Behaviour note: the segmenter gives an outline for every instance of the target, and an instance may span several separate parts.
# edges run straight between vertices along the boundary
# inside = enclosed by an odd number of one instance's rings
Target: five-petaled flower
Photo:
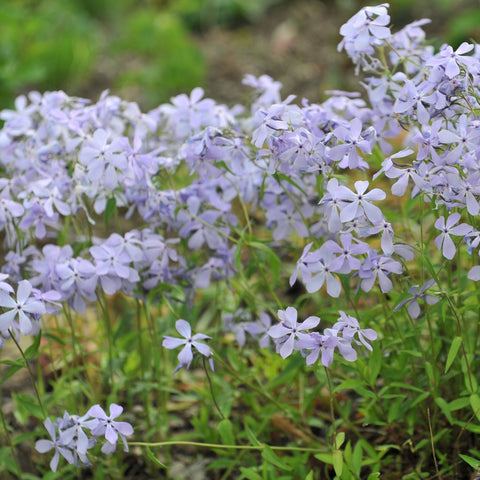
[[[173,349],[183,345],[185,345],[178,355],[178,359],[179,363],[175,369],[174,373],[185,366],[188,369],[193,359],[193,354],[192,347],[209,359],[211,369],[213,370],[213,361],[211,349],[205,344],[198,341],[208,339],[212,338],[202,333],[198,333],[192,336],[191,326],[187,321],[183,319],[176,320],[176,330],[185,338],[179,338],[168,336],[164,336],[162,346],[168,349]]]
[[[464,236],[470,233],[474,228],[465,223],[455,226],[462,216],[457,212],[454,212],[445,220],[443,216],[439,217],[435,223],[436,228],[442,232],[434,240],[435,245],[442,253],[444,257],[450,260],[454,257],[456,250],[455,244],[449,235]]]
[[[269,329],[268,334],[277,342],[277,352],[284,358],[288,357],[293,351],[295,347],[295,342],[306,335],[305,331],[315,327],[319,324],[320,318],[313,316],[308,317],[304,322],[298,323],[297,320],[297,310],[293,307],[287,307],[287,310],[278,310],[277,314],[281,322],[273,326]]]
[[[0,307],[10,309],[0,315],[0,332],[5,332],[13,327],[14,321],[18,319],[20,332],[24,335],[31,334],[33,327],[31,315],[44,315],[46,311],[45,307],[43,303],[30,296],[32,290],[32,286],[28,280],[21,280],[18,285],[16,300],[11,297],[4,290],[0,290]]]

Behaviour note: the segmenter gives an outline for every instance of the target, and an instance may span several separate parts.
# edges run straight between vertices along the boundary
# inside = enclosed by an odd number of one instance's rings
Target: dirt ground
[[[336,46],[341,38],[338,32],[341,26],[353,13],[354,9],[339,6],[342,2],[330,4],[316,0],[292,0],[270,9],[258,23],[243,26],[230,30],[214,28],[197,37],[197,43],[204,55],[208,66],[208,76],[205,87],[206,94],[218,101],[230,104],[245,101],[249,89],[241,84],[243,76],[248,73],[258,76],[266,73],[283,84],[282,97],[294,94],[300,98],[305,97],[312,102],[320,102],[324,97],[323,91],[330,89],[356,89],[357,81],[353,76],[353,69],[349,60],[344,53],[336,52]]]

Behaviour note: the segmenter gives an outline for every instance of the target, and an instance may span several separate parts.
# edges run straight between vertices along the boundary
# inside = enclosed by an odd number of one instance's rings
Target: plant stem
[[[182,445],[195,446],[203,448],[220,449],[245,450],[263,450],[267,447],[273,450],[280,451],[293,451],[319,453],[328,453],[317,448],[280,446],[271,446],[266,444],[252,445],[229,445],[205,443],[200,442],[182,441],[173,441],[157,442],[128,442],[129,446],[159,447],[168,446],[177,446]]]
[[[15,337],[15,333],[13,330],[9,330],[10,336],[20,353],[24,361],[31,380],[38,403],[42,411],[43,417],[46,420],[47,415],[40,397],[37,387],[35,378],[32,371],[29,363],[19,343]]]
[[[5,432],[5,435],[12,452],[13,458],[18,470],[17,474],[20,479],[21,475],[21,470],[20,463],[18,457],[17,452],[14,446],[13,441],[8,430],[8,427],[3,410],[1,407],[2,403],[1,392],[2,394],[1,387],[0,390],[0,416],[2,425]]]

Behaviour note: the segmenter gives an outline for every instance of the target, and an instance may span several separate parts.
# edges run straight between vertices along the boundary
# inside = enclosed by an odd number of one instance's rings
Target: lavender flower
[[[180,319],[176,321],[176,330],[185,338],[178,338],[169,336],[165,336],[162,345],[164,348],[171,349],[184,345],[177,358],[179,362],[173,373],[184,367],[189,368],[194,356],[192,350],[192,346],[201,354],[209,359],[210,365],[213,371],[213,362],[212,353],[209,347],[205,344],[198,341],[212,338],[202,333],[198,333],[192,336],[191,326],[186,320]]]
[[[427,61],[427,65],[434,66],[442,66],[445,70],[445,75],[451,79],[460,73],[460,65],[470,66],[475,60],[471,57],[465,57],[464,54],[469,52],[474,49],[474,45],[464,42],[454,51],[452,47],[448,45],[443,45],[439,53]]]
[[[408,293],[412,295],[402,301],[392,310],[395,311],[401,310],[399,309],[408,304],[407,308],[408,314],[414,319],[418,318],[420,314],[420,308],[418,300],[421,299],[431,306],[439,301],[439,299],[432,295],[424,293],[427,290],[435,284],[435,280],[431,279],[421,286],[415,285],[410,288]]]
[[[99,405],[95,405],[88,410],[87,415],[97,419],[97,425],[92,430],[92,435],[96,436],[96,437],[104,435],[107,441],[102,448],[102,453],[111,453],[114,449],[119,437],[120,437],[123,443],[125,452],[128,452],[128,446],[125,436],[133,434],[133,429],[132,425],[126,422],[120,422],[113,420],[116,418],[123,412],[123,407],[114,403],[110,405],[110,413],[109,417]]]
[[[5,308],[10,309],[0,315],[0,331],[6,331],[15,327],[14,322],[18,320],[20,332],[24,335],[30,334],[33,328],[32,319],[32,315],[41,315],[45,314],[46,310],[43,303],[30,296],[32,292],[32,284],[27,280],[22,280],[18,285],[16,301],[4,291],[0,289],[0,306]]]
[[[41,453],[45,453],[53,449],[55,450],[54,455],[50,462],[50,467],[53,472],[57,471],[59,460],[61,454],[70,464],[74,463],[74,459],[72,451],[62,442],[61,436],[57,437],[56,429],[50,418],[46,418],[44,424],[52,440],[39,440],[36,442],[35,449]]]
[[[320,321],[320,318],[313,316],[308,317],[304,322],[298,323],[297,320],[297,310],[293,307],[287,307],[287,310],[278,310],[277,313],[281,323],[273,326],[268,330],[268,335],[276,341],[277,347],[277,352],[284,358],[288,357],[294,350],[296,341],[300,339],[305,335],[304,331],[316,327]]]
[[[340,216],[340,220],[343,222],[347,222],[359,217],[363,213],[373,224],[381,221],[383,216],[380,209],[374,205],[370,203],[372,201],[385,199],[386,195],[382,190],[376,188],[365,194],[369,184],[369,181],[357,181],[355,184],[356,193],[354,193],[345,186],[338,186],[337,198],[338,198],[347,204],[341,209]]]
[[[460,213],[454,212],[445,220],[443,216],[439,217],[435,223],[435,227],[442,232],[434,240],[435,245],[439,251],[441,251],[444,257],[450,260],[454,257],[456,250],[455,244],[449,235],[464,236],[470,233],[474,229],[470,225],[463,223],[456,226],[461,217]]]
[[[339,52],[344,48],[349,56],[356,62],[364,55],[374,53],[374,47],[382,45],[387,38],[391,35],[390,30],[387,26],[390,21],[390,17],[387,13],[389,5],[387,3],[374,7],[364,7],[340,28],[340,33],[344,38],[338,46]]]

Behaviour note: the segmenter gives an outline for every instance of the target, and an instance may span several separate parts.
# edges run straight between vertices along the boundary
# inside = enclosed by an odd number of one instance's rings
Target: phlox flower
[[[391,35],[390,29],[386,25],[390,24],[390,17],[387,12],[389,6],[388,2],[377,6],[364,7],[340,28],[340,33],[344,38],[339,45],[337,50],[341,51],[344,47],[349,56],[355,61],[361,55],[374,53],[374,45],[381,45],[385,39]]]
[[[198,341],[208,339],[212,338],[202,333],[198,333],[192,336],[191,326],[185,319],[180,319],[175,322],[176,330],[185,338],[178,338],[164,335],[162,344],[163,348],[172,349],[185,345],[177,356],[179,363],[173,373],[184,367],[188,369],[193,359],[192,346],[201,354],[209,359],[210,365],[213,371],[213,362],[211,349],[205,344]]]
[[[50,435],[51,440],[42,439],[37,441],[35,445],[36,450],[41,453],[45,453],[53,449],[56,451],[50,462],[50,467],[53,472],[57,471],[59,460],[61,454],[70,464],[74,463],[73,453],[66,446],[62,441],[61,437],[57,437],[56,429],[50,418],[47,418],[44,423],[45,427]]]
[[[265,312],[261,312],[257,321],[255,322],[249,322],[247,326],[246,331],[258,340],[259,348],[268,348],[270,344],[270,336],[267,334],[271,326],[271,319],[269,315]]]
[[[5,273],[0,273],[0,291],[3,291],[9,293],[14,293],[14,291],[10,284],[4,281],[8,279],[9,275]]]
[[[313,332],[302,337],[297,343],[297,347],[306,358],[306,364],[311,365],[317,361],[321,354],[321,364],[325,367],[332,365],[335,349],[337,348],[341,355],[348,361],[355,361],[357,357],[357,353],[353,348],[351,344],[351,339],[346,339],[339,336],[339,330],[332,328],[326,328],[323,333]]]
[[[98,405],[92,406],[84,416],[72,415],[65,411],[63,417],[58,417],[53,423],[48,417],[44,424],[52,440],[37,440],[35,447],[38,452],[43,453],[55,448],[55,453],[50,463],[51,470],[56,471],[61,454],[69,463],[79,466],[79,459],[86,467],[91,465],[86,453],[97,444],[96,437],[105,436],[106,440],[101,449],[102,453],[109,454],[115,451],[119,436],[124,444],[124,451],[129,451],[125,436],[133,434],[133,427],[128,422],[119,422],[115,420],[122,412],[123,408],[116,404],[110,404],[110,416]]]
[[[367,154],[372,154],[370,142],[363,138],[361,134],[362,130],[362,123],[360,119],[354,118],[348,126],[341,125],[334,130],[333,133],[338,140],[342,142],[329,150],[328,155],[333,161],[338,161],[341,168],[348,168],[352,169],[359,168],[361,169],[368,168],[368,163],[365,162],[358,153],[357,148]]]
[[[361,329],[358,321],[355,317],[348,315],[343,311],[339,310],[340,316],[333,328],[342,332],[342,337],[351,341],[356,336],[355,342],[358,344],[363,344],[371,352],[372,348],[368,341],[376,340],[378,335],[373,329]]]
[[[304,322],[298,323],[297,320],[297,310],[293,307],[287,307],[287,310],[278,310],[278,316],[281,322],[278,324],[271,327],[268,331],[268,335],[276,341],[277,347],[277,352],[284,358],[288,357],[294,350],[296,341],[306,335],[304,332],[318,325],[320,321],[320,318],[313,316],[308,317]]]
[[[318,203],[323,206],[323,213],[327,222],[329,232],[336,233],[341,230],[342,226],[340,215],[340,210],[347,204],[339,198],[339,190],[340,186],[337,178],[333,178],[328,181],[326,188],[327,192]]]
[[[379,287],[383,293],[389,293],[393,288],[393,284],[388,275],[391,273],[402,274],[402,264],[388,256],[381,256],[379,257],[376,251],[370,250],[367,260],[366,258],[359,269],[359,276],[361,279],[361,287],[364,292],[369,292],[378,277]]]
[[[409,290],[410,296],[402,301],[395,307],[394,307],[393,311],[397,311],[404,306],[408,304],[407,309],[409,315],[414,319],[418,318],[420,314],[420,308],[418,300],[421,299],[431,306],[439,301],[438,297],[425,293],[425,291],[435,284],[435,280],[431,279],[419,288],[419,285],[412,286]]]
[[[0,315],[0,331],[6,331],[13,327],[15,320],[18,320],[20,332],[24,335],[30,334],[33,328],[31,315],[44,315],[46,311],[45,307],[43,303],[30,296],[32,292],[32,286],[28,280],[21,280],[18,285],[16,301],[4,291],[0,290],[0,306],[10,310],[5,312]]]
[[[83,461],[87,458],[86,453],[91,444],[91,439],[84,430],[85,429],[91,430],[98,425],[98,420],[92,419],[88,413],[82,416],[74,415],[69,415],[67,411],[65,413],[60,426],[61,432],[60,437],[65,445],[71,445],[71,441],[75,443],[74,453],[80,455]]]
[[[370,202],[376,200],[381,200],[385,199],[386,195],[381,189],[375,188],[369,192],[365,193],[368,187],[369,183],[368,181],[356,181],[355,186],[356,194],[344,186],[339,186],[337,192],[337,198],[347,204],[341,208],[340,219],[342,223],[350,221],[364,214],[372,223],[376,223],[382,220],[383,216],[381,210]]]
[[[133,434],[133,429],[132,425],[126,422],[120,422],[113,420],[116,418],[123,412],[123,407],[117,404],[113,403],[110,406],[110,413],[109,417],[99,405],[95,405],[88,410],[87,415],[99,420],[97,424],[92,430],[92,435],[97,436],[105,435],[107,442],[102,448],[102,452],[107,454],[113,452],[119,436],[121,438],[124,445],[124,451],[128,453],[128,446],[125,436]]]
[[[474,45],[464,42],[454,51],[450,45],[443,45],[439,53],[435,56],[426,61],[426,65],[431,66],[440,66],[444,67],[446,76],[450,79],[458,75],[460,72],[459,64],[467,66],[472,65],[475,61],[473,57],[466,57],[463,55],[474,49]]]
[[[435,245],[439,251],[441,251],[444,257],[450,260],[454,257],[456,250],[455,244],[449,235],[464,236],[470,233],[473,229],[473,227],[465,223],[455,226],[462,216],[458,212],[454,212],[445,220],[443,216],[439,217],[435,223],[436,228],[442,232],[434,240]]]
[[[347,274],[354,270],[358,270],[362,262],[354,256],[367,253],[369,251],[369,247],[367,244],[356,239],[349,233],[340,234],[340,243],[337,243],[332,240],[328,240],[325,243],[328,247],[330,251],[338,255],[332,262],[330,266],[334,272]]]
[[[305,267],[309,269],[310,275],[304,275],[302,278],[308,292],[311,293],[318,291],[326,283],[327,294],[336,299],[340,294],[341,290],[341,283],[335,274],[341,267],[336,260],[335,254],[328,240],[317,250],[311,252],[312,257],[316,258],[316,261],[312,261]]]
[[[242,82],[244,84],[254,88],[257,92],[257,97],[252,106],[252,111],[255,111],[261,108],[268,108],[270,105],[281,102],[280,92],[282,85],[279,81],[274,81],[269,75],[261,75],[260,77],[256,77],[250,74],[246,74]]]
[[[309,252],[314,243],[311,242],[305,246],[303,251],[299,259],[297,260],[295,269],[290,277],[289,282],[291,287],[296,281],[299,274],[301,274],[303,282],[305,282],[311,278],[312,274],[311,270],[309,269],[309,265],[318,262],[320,259],[321,255],[319,251]]]

